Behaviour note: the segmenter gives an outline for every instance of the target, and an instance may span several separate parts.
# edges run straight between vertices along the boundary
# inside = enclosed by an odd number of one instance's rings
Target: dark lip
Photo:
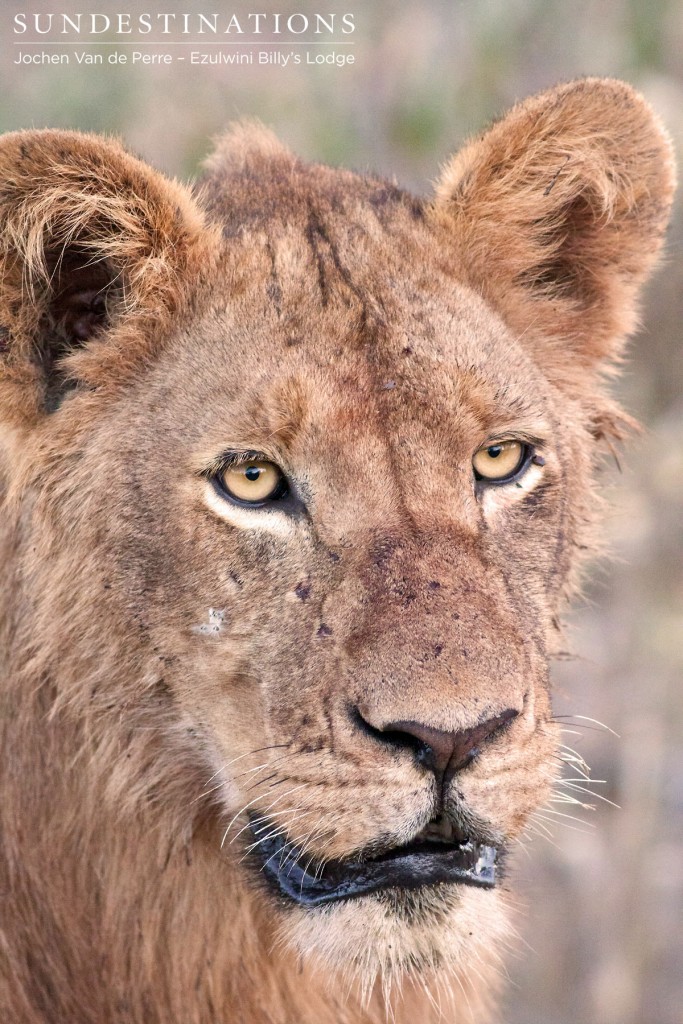
[[[387,889],[415,889],[425,886],[441,884],[462,884],[490,890],[496,886],[500,848],[470,839],[452,843],[419,840],[395,847],[375,857],[317,863],[307,854],[288,844],[282,835],[261,839],[253,854],[261,863],[261,869],[268,880],[282,895],[302,906],[313,907],[356,898]],[[257,839],[270,831],[259,817]]]

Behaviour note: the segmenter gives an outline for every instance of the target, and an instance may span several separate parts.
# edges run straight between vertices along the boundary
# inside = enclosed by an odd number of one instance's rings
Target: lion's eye
[[[226,467],[218,475],[219,483],[229,496],[239,501],[254,504],[258,504],[283,497],[287,491],[286,479],[280,469],[272,462],[254,459]]]
[[[508,482],[515,478],[526,465],[529,458],[529,447],[519,441],[510,440],[495,443],[482,448],[476,452],[473,458],[473,466],[476,479],[482,481],[488,481],[498,483]]]

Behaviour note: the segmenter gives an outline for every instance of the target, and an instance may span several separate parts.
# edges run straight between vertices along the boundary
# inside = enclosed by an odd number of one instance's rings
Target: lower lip
[[[299,851],[290,849],[280,836],[262,840],[257,848],[263,861],[263,872],[282,894],[302,906],[311,907],[360,897],[386,889],[403,890],[446,884],[462,884],[487,889],[495,887],[498,848],[471,841],[439,852],[418,847],[401,854],[399,848],[382,859],[363,861],[332,861],[316,866],[304,855],[302,864],[298,861]]]

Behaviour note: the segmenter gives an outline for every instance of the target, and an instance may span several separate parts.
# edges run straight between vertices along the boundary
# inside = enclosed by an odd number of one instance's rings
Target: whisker
[[[556,715],[551,717],[553,721],[565,720],[578,720],[582,722],[587,722],[598,727],[599,730],[603,730],[608,732],[617,738],[621,738],[617,732],[599,720],[583,715]],[[584,728],[588,728],[588,726],[584,726]]]
[[[208,786],[213,780],[226,771],[227,768],[248,756],[274,749],[285,748],[290,744],[274,744],[248,751],[230,760],[217,769],[207,780],[206,785]],[[195,803],[204,798],[221,789],[224,783],[222,782],[215,786],[204,790],[191,802]],[[244,774],[254,770],[249,768]],[[274,760],[280,760],[280,757]],[[242,777],[239,774],[237,778]]]
[[[547,808],[541,812],[537,812],[537,820],[542,820],[551,821],[568,829],[585,834],[591,834],[589,830],[593,829],[597,826],[592,822],[586,822],[581,819]],[[547,815],[552,815],[559,818],[571,820],[577,822],[581,827],[574,825],[567,824],[567,822],[563,820],[555,822],[555,818],[548,818]]]
[[[260,748],[256,748],[243,754],[238,756],[227,762],[216,771],[207,781],[208,784],[221,773],[233,764],[247,756],[251,756],[257,753],[261,753],[269,750],[288,747],[291,744],[275,744]]]
[[[284,825],[273,829],[265,836],[246,847],[245,852],[240,861],[240,863],[247,859],[250,853],[257,849],[259,845],[265,842],[269,839],[284,834],[286,830]]]
[[[300,808],[288,808],[280,811],[274,811],[268,815],[264,814],[258,817],[256,821],[259,825],[265,822],[268,823],[274,818],[289,815],[296,812]],[[230,845],[236,841],[246,830],[252,827],[252,823],[247,821],[231,840]],[[267,812],[277,801],[263,809]]]
[[[526,844],[522,840],[520,837],[515,837],[514,841],[524,852],[527,858],[531,859],[531,855]]]
[[[616,809],[621,810],[620,806],[603,795],[584,788],[580,785],[570,780],[558,780],[558,785],[564,786],[571,789],[585,794],[591,797],[591,799],[596,799],[601,801]],[[591,780],[592,783],[599,784],[604,783],[604,780]],[[589,805],[582,805],[583,806],[591,806]]]
[[[256,840],[248,849],[251,849],[264,842],[273,835],[284,833],[288,827],[290,827],[294,821],[310,812],[303,811],[299,808],[292,808],[292,809],[275,813],[273,817],[291,818],[292,820],[276,823],[273,822],[272,817],[260,819],[260,828],[256,829],[252,825],[251,830],[254,835],[257,836],[264,832],[267,833]],[[236,838],[251,826],[247,825],[241,829]],[[268,830],[273,823],[276,827],[269,832]]]
[[[321,836],[330,831],[321,826],[316,830],[310,833],[301,848],[298,859],[301,860],[307,848],[314,842],[321,838]],[[308,861],[304,870],[308,873],[309,867],[315,860],[315,854]],[[314,875],[317,879],[317,869]],[[302,888],[303,886],[303,877],[302,879]]]
[[[301,819],[311,812],[308,811],[300,811],[292,820],[281,825],[273,829],[248,847],[242,859],[243,860],[260,845],[269,839],[281,835],[285,835],[288,827],[291,827],[294,821]]]
[[[263,786],[272,779],[276,778],[278,773],[274,771],[272,774],[262,779],[258,780],[254,783],[252,785],[248,786],[246,791],[248,792],[255,788],[259,786]]]
[[[241,808],[232,818],[224,833],[221,843],[221,849],[234,823],[240,815],[244,813],[247,809],[260,800],[266,798],[268,794],[260,794]],[[274,801],[264,809],[264,812],[274,806],[281,800],[292,793],[297,791],[305,787],[306,782],[280,795],[280,797]],[[237,836],[234,836],[230,842],[233,843]]]

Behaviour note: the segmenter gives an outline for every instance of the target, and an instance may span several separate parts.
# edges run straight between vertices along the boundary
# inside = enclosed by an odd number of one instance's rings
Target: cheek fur
[[[485,518],[491,523],[495,522],[498,515],[530,493],[540,484],[544,477],[545,467],[541,467],[532,463],[519,480],[506,485],[499,485],[483,486],[481,493],[481,502]]]

